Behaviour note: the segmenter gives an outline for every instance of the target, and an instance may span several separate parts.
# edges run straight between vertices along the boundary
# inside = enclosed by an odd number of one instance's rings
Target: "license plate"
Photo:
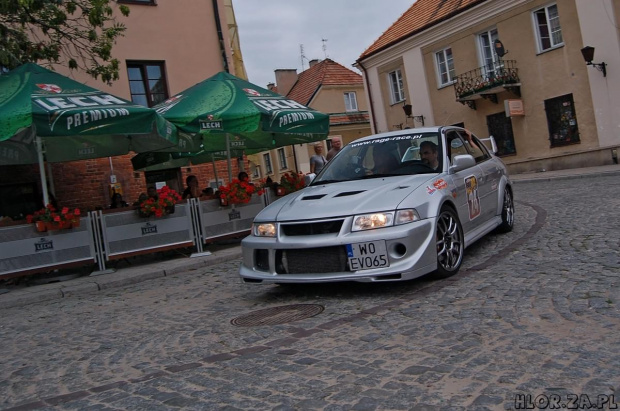
[[[370,242],[347,244],[346,247],[348,256],[349,266],[352,271],[357,271],[390,266],[387,254],[385,241],[374,241]]]

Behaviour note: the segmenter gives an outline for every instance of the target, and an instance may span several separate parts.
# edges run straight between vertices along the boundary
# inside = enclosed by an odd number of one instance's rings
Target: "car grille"
[[[284,224],[281,225],[282,234],[290,236],[308,235],[327,234],[338,234],[344,220],[332,220],[330,221],[323,221],[312,223]]]
[[[276,255],[276,272],[279,274],[297,274],[328,273],[349,271],[347,263],[348,260],[345,246],[328,247],[301,249],[277,250]]]
[[[344,220],[332,220],[328,221],[291,224],[282,224],[281,229],[284,235],[289,236],[296,236],[315,235],[324,234],[339,233]]]

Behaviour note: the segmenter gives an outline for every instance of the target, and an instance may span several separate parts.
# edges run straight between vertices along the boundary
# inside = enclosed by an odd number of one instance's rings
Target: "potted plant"
[[[300,190],[305,187],[305,181],[303,173],[290,171],[282,175],[279,185],[276,192],[277,195],[285,195]]]
[[[229,184],[219,187],[220,204],[223,206],[227,206],[229,204],[245,204],[250,201],[252,194],[256,192],[258,195],[262,195],[264,191],[262,188],[257,191],[257,187],[250,183],[237,179],[233,179]]]
[[[175,190],[171,189],[167,186],[163,186],[162,188],[157,190],[157,198],[152,197],[142,201],[139,205],[138,210],[139,215],[146,218],[153,216],[157,218],[174,213],[176,203],[181,202],[181,197]]]
[[[35,223],[37,230],[42,232],[49,230],[67,229],[79,226],[80,209],[76,208],[72,211],[67,207],[63,207],[59,213],[50,203],[46,207],[27,216],[26,218],[29,223]]]

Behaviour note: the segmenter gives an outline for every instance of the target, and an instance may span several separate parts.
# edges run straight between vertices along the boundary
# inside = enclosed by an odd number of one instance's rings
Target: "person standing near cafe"
[[[186,179],[187,188],[183,191],[182,195],[182,199],[193,198],[200,198],[203,194],[199,188],[199,183],[197,177],[194,175],[189,175]]]
[[[310,173],[318,174],[323,168],[327,162],[326,158],[323,155],[323,147],[322,143],[316,143],[314,146],[315,155],[310,157]]]
[[[342,142],[340,137],[334,137],[330,140],[332,140],[332,146],[330,150],[328,152],[326,156],[326,160],[329,161],[342,149]]]

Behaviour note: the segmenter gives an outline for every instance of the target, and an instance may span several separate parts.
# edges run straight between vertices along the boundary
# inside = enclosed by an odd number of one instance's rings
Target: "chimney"
[[[279,94],[286,96],[290,91],[297,81],[298,77],[296,69],[275,69],[275,74],[277,89]]]
[[[309,67],[312,67],[320,62],[320,60],[318,59],[314,59],[309,61]]]
[[[267,89],[274,92],[278,92],[277,91],[276,85],[272,82],[271,82],[267,84]]]

